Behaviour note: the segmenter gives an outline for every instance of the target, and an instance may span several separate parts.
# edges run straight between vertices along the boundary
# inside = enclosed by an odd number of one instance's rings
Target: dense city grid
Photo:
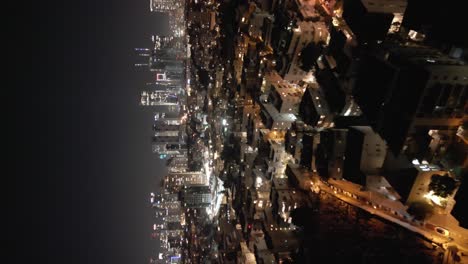
[[[455,46],[442,50],[430,45],[425,34],[404,26],[407,4],[406,0],[242,0],[150,0],[150,11],[168,13],[171,35],[165,36],[153,35],[148,47],[134,48],[138,59],[134,67],[154,73],[154,81],[142,85],[140,105],[154,109],[152,151],[167,164],[167,173],[162,178],[160,191],[151,193],[150,200],[155,219],[151,230],[153,239],[161,240],[161,247],[149,258],[152,263],[468,263],[468,223],[466,217],[466,184],[462,182],[468,166],[467,151],[468,67],[464,50]]]

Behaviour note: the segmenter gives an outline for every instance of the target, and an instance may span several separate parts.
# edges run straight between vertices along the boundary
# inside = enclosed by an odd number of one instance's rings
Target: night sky
[[[13,249],[15,261],[9,263],[35,262],[45,263],[147,263],[151,253],[157,254],[155,243],[149,239],[153,213],[149,206],[149,193],[156,187],[156,177],[163,174],[163,163],[152,154],[150,145],[152,111],[139,106],[139,89],[152,77],[147,73],[137,72],[132,65],[140,60],[133,53],[133,47],[150,47],[152,33],[168,34],[168,16],[149,14],[149,0],[124,0],[102,1],[85,0],[81,1],[36,2],[6,12],[10,24],[14,25],[5,35],[10,48],[4,50],[14,69],[7,70],[14,94],[3,97],[13,105],[4,113],[15,129],[7,129],[14,141],[10,157],[14,158],[12,173],[2,175],[11,181],[1,186],[14,192],[7,196],[8,213],[2,213],[8,220],[6,241]]]
[[[149,14],[149,0],[121,0],[103,1],[95,0],[58,1],[15,1],[16,7],[4,5],[2,41],[7,47],[2,50],[2,60],[7,81],[2,84],[3,113],[6,149],[2,148],[7,166],[2,170],[3,220],[8,220],[2,226],[6,234],[1,236],[14,260],[1,263],[29,263],[94,264],[147,263],[151,253],[157,254],[154,243],[150,239],[152,216],[149,206],[149,192],[155,188],[157,176],[162,177],[164,164],[151,154],[150,141],[152,112],[138,105],[139,89],[152,76],[135,70],[132,65],[140,60],[133,54],[133,48],[149,46],[151,33],[167,33],[167,17]],[[454,15],[452,11],[465,12],[462,8],[453,5],[443,4],[447,15],[437,21],[445,21],[446,17],[467,17]],[[450,27],[454,32],[463,27]],[[450,36],[462,36],[459,32]]]

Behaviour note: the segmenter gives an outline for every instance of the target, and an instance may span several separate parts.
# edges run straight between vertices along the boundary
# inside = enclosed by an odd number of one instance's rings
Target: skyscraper
[[[141,93],[141,99],[140,104],[144,106],[148,106],[167,105],[177,105],[178,103],[178,94],[174,92],[158,91],[146,91],[146,90]]]
[[[161,159],[165,158],[186,153],[187,147],[184,141],[184,126],[182,125],[185,121],[182,117],[176,116],[172,117],[166,116],[166,113],[156,113],[153,128],[155,132],[152,139],[153,144],[152,151],[159,154]]]
[[[150,0],[150,8],[151,12],[167,12],[175,10],[183,6],[183,1],[177,0]]]
[[[417,44],[403,46],[397,45],[390,47],[383,57],[372,55],[363,56],[355,85],[354,93],[357,102],[373,127],[386,141],[392,151],[396,154],[403,150],[408,154],[414,154],[409,152],[424,152],[424,149],[416,150],[411,150],[410,145],[428,146],[417,140],[429,140],[428,132],[432,129],[452,131],[453,135],[463,122],[463,117],[467,107],[468,66],[456,59],[448,57],[434,49]]]

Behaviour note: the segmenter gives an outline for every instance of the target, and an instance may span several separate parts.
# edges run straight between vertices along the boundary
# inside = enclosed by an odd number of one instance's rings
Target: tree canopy
[[[442,176],[440,175],[435,174],[431,176],[431,182],[428,187],[429,187],[429,190],[434,192],[434,195],[441,196],[439,197],[445,198],[453,194],[457,186],[455,180],[451,177],[446,174]]]

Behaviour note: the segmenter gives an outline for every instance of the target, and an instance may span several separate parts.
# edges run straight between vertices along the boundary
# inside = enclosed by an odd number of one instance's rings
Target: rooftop
[[[277,91],[280,96],[282,100],[286,100],[292,97],[300,98],[301,97],[303,93],[303,89],[297,85],[283,81],[285,82],[280,82],[272,83],[272,88]]]
[[[297,119],[295,115],[291,113],[279,113],[277,109],[271,104],[267,104],[263,103],[262,105],[271,118],[276,122],[293,122]]]

